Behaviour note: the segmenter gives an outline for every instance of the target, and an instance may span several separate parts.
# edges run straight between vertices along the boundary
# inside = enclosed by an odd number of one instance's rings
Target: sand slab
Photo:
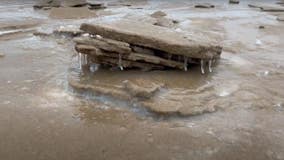
[[[90,11],[87,7],[83,7],[75,8],[65,7],[67,8],[53,8],[51,9],[49,17],[57,19],[72,19],[89,18],[96,17],[96,16],[95,12]]]
[[[102,36],[108,38],[129,43],[130,44],[147,47],[163,51],[168,53],[187,56],[193,58],[209,59],[219,57],[222,49],[220,46],[214,44],[207,40],[196,40],[193,35],[189,40],[188,36],[187,38],[181,33],[164,27],[156,26],[149,24],[141,23],[134,21],[130,21],[122,20],[120,21],[104,22],[93,24],[82,24],[81,29],[86,32],[93,34],[97,34]]]

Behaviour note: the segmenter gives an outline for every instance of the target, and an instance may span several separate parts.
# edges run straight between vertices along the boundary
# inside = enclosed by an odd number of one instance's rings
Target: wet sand
[[[0,60],[0,159],[10,160],[23,159],[31,160],[88,159],[192,159],[266,159],[284,159],[284,128],[283,119],[284,85],[283,80],[284,76],[283,33],[284,23],[276,20],[276,16],[271,14],[247,7],[247,2],[242,2],[238,5],[230,5],[226,2],[214,2],[216,9],[195,9],[191,6],[195,2],[178,1],[174,3],[165,1],[152,1],[136,5],[145,9],[134,9],[135,5],[130,7],[116,5],[98,13],[103,16],[90,19],[63,20],[49,18],[48,11],[33,11],[31,2],[20,2],[8,1],[11,3],[0,2],[0,34],[8,31],[25,30],[24,32],[0,36],[0,53],[6,54]],[[201,75],[198,66],[192,66],[188,72],[176,71],[152,71],[154,72],[100,70],[94,73],[84,72],[79,68],[73,45],[69,39],[48,37],[44,38],[33,36],[33,30],[42,30],[48,32],[65,25],[79,26],[83,22],[90,21],[95,22],[97,18],[115,19],[124,17],[133,18],[139,17],[147,23],[149,15],[158,10],[162,10],[167,13],[169,18],[176,19],[180,22],[176,28],[186,33],[201,30],[201,36],[212,37],[225,46],[221,58],[211,74]],[[163,83],[171,90],[184,93],[191,89],[199,94],[187,95],[203,104],[209,102],[216,104],[216,111],[196,116],[160,115],[111,96],[99,95],[87,92],[77,92],[67,83],[70,78],[86,84],[90,84],[100,86],[121,87],[124,80],[144,79],[152,82]],[[265,29],[259,29],[259,25],[264,25]],[[23,26],[17,28],[12,26]]]

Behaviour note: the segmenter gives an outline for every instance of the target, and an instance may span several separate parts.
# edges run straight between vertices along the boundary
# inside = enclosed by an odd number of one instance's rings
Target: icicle
[[[83,54],[82,57],[82,65],[85,65],[85,54]]]
[[[205,74],[204,66],[205,64],[203,59],[202,58],[200,62],[201,72],[203,74]]]
[[[122,62],[122,58],[120,53],[119,55],[119,60],[118,64],[120,69],[123,70]]]
[[[99,64],[90,64],[90,67],[89,68],[92,73],[96,72],[98,70],[100,66]]]
[[[188,57],[184,56],[184,70],[187,71],[188,69],[187,67],[188,63],[187,65]]]
[[[80,62],[79,63],[80,60],[80,53],[78,51],[77,56],[77,60],[79,64]]]
[[[79,69],[82,69],[82,55],[83,54],[79,53]]]
[[[89,61],[90,61],[88,55],[86,55],[86,64],[89,65],[90,64]]]
[[[88,63],[88,59],[86,58],[88,58],[87,54],[84,54],[84,64],[87,65]]]
[[[83,67],[84,64],[84,60],[85,62],[84,57],[85,59],[85,54],[82,54],[81,59],[81,64]]]
[[[209,70],[210,74],[213,70],[212,69],[212,59],[210,59],[208,63]]]

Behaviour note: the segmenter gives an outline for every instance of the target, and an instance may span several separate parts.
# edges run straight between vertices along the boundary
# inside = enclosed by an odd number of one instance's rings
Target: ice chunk
[[[227,91],[224,90],[220,92],[219,95],[221,97],[225,97],[231,94]]]
[[[255,44],[258,45],[262,45],[262,41],[258,39],[257,39]]]

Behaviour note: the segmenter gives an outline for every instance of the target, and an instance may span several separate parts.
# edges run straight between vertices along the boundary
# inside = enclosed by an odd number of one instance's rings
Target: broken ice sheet
[[[221,84],[217,86],[215,90],[217,91],[217,95],[221,97],[226,97],[230,95],[238,90],[239,90],[239,84],[235,82],[228,82],[228,83],[224,85],[225,84]]]
[[[53,89],[47,92],[47,94],[48,96],[53,98],[60,99],[67,99],[67,100],[71,101],[73,100],[73,96],[69,95],[66,91],[58,89]]]
[[[225,97],[231,94],[227,91],[224,90],[220,92],[219,95],[221,97]]]
[[[11,103],[12,102],[7,100],[2,103],[5,105],[7,105]]]
[[[258,45],[262,45],[262,41],[258,39],[257,38],[255,44]]]
[[[264,71],[260,71],[255,74],[259,77],[265,77],[269,75],[270,73],[270,71],[266,70]]]

